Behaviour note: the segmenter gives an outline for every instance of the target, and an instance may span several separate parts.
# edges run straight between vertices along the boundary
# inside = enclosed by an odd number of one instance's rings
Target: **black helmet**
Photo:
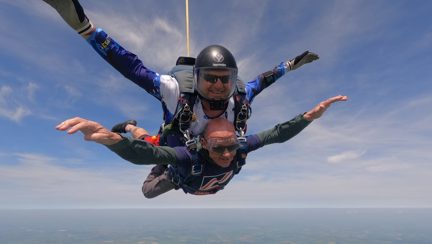
[[[210,45],[202,50],[196,58],[194,70],[194,76],[195,88],[200,96],[212,102],[220,101],[227,102],[234,92],[236,87],[238,69],[236,62],[231,52],[224,47],[219,45]]]
[[[237,67],[235,59],[229,50],[222,46],[218,45],[210,45],[202,50],[197,57],[195,63],[195,68],[208,68],[212,67],[221,68],[231,68],[237,70]]]

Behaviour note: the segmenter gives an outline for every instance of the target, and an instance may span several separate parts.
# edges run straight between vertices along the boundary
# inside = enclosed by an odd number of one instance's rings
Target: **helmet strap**
[[[228,103],[228,101],[220,100],[208,100],[210,107],[211,110],[226,110]]]
[[[228,105],[229,100],[211,100],[204,97],[200,95],[199,94],[200,99],[205,101],[208,102],[211,111],[212,110],[223,110],[225,111]]]

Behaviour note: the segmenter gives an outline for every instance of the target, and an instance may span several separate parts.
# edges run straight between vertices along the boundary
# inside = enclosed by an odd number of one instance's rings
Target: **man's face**
[[[219,166],[224,168],[229,167],[231,163],[236,155],[237,149],[239,148],[239,144],[237,139],[235,133],[230,131],[214,131],[206,136],[202,141],[204,148],[208,150],[210,158]]]
[[[199,74],[198,81],[198,86],[197,88],[202,96],[210,100],[227,100],[231,95],[234,88],[234,83],[233,79],[236,78],[231,70],[227,69],[208,69],[204,70],[201,70]]]

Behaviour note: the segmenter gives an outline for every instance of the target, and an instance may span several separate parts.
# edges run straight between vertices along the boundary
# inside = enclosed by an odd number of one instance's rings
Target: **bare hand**
[[[340,95],[328,99],[320,103],[315,107],[314,108],[303,115],[304,118],[309,121],[313,121],[313,120],[318,118],[322,116],[322,115],[332,103],[338,102],[341,101],[347,101],[349,97]]]
[[[110,131],[98,123],[96,122],[77,117],[70,119],[66,120],[56,126],[56,129],[62,131],[67,131],[68,134],[73,134],[77,132],[77,131],[81,131],[84,135],[84,139],[89,141],[93,141],[102,144],[107,145],[111,145],[116,143],[122,140],[122,137],[118,134]]]

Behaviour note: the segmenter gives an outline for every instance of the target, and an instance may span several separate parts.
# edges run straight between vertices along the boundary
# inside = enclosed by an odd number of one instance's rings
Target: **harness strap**
[[[182,178],[178,172],[177,166],[174,166],[170,164],[168,166],[168,174],[171,181],[175,186],[176,191],[177,190],[182,187],[184,181],[183,176]]]
[[[195,176],[196,175],[201,175],[202,173],[203,166],[202,165],[199,161],[198,159],[197,142],[197,137],[191,138],[190,137],[189,131],[186,132],[188,133],[184,135],[189,138],[186,142],[186,146],[191,155],[192,165],[191,170],[191,174]]]
[[[237,163],[237,168],[238,168],[237,172],[234,173],[238,174],[239,173],[242,166],[246,164],[246,159],[248,147],[247,140],[245,136],[241,136],[237,138],[240,143],[240,147],[237,151],[237,157],[236,155]]]
[[[243,137],[246,132],[247,128],[247,120],[250,118],[251,114],[251,108],[248,101],[247,100],[243,94],[236,94],[235,99],[235,111],[234,126],[240,137]]]
[[[188,104],[189,103],[185,103],[180,111],[179,115],[178,116],[178,123],[180,132],[181,132],[184,134],[189,132],[188,130],[191,124],[192,120],[193,114],[192,110]],[[189,139],[189,134],[187,137],[188,141]]]

